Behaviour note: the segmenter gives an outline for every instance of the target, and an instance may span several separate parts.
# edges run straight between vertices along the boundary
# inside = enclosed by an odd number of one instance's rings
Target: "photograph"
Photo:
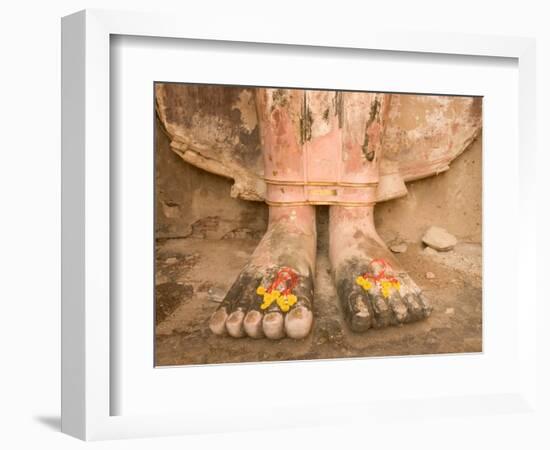
[[[155,367],[170,366],[470,353],[483,352],[482,305],[482,96],[410,93],[159,82],[154,83],[151,117],[154,121],[155,195],[154,275]]]

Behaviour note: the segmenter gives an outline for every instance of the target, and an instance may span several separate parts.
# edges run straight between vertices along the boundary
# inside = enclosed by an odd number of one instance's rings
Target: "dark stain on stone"
[[[180,206],[180,204],[170,199],[162,199],[161,202],[168,207],[176,207]]]
[[[365,133],[365,138],[363,141],[363,147],[361,147],[361,149],[363,152],[363,154],[367,160],[368,161],[373,161],[368,159],[369,149],[369,134],[366,130]],[[368,126],[367,125],[367,129],[368,130]]]
[[[254,202],[248,202],[254,205],[248,209],[242,211],[239,216],[239,222],[244,225],[250,226],[250,224],[255,223],[263,230],[265,231],[267,225],[268,209],[266,203]]]
[[[374,122],[379,120],[380,105],[380,101],[376,97],[371,106],[369,114],[369,118],[367,121],[365,129],[363,146],[362,147],[362,151],[366,159],[370,162],[374,160],[375,154],[374,150],[369,151],[369,138],[368,131],[371,126]]]
[[[166,319],[177,308],[193,297],[193,287],[189,284],[180,285],[173,282],[167,282],[169,283],[164,283],[157,286],[155,291],[156,295],[155,322],[157,325]]]
[[[302,106],[302,111],[300,119],[300,129],[301,143],[303,144],[311,139],[312,128],[313,118],[310,110],[307,104],[307,94],[305,90],[304,92]]]
[[[221,239],[223,240],[228,239],[248,239],[259,240],[265,232],[262,230],[254,229],[246,227],[241,227],[232,230],[224,235]]]
[[[483,99],[479,97],[472,99],[471,108],[471,112],[474,117],[478,117],[481,118],[482,114],[482,101]]]
[[[372,124],[379,116],[380,106],[380,101],[376,98],[371,106],[368,125]]]
[[[229,114],[229,117],[232,122],[237,123],[241,123],[241,113],[240,109],[236,108],[232,108]]]
[[[243,90],[242,88],[236,87],[205,85],[197,85],[173,83],[161,83],[163,94],[166,118],[169,123],[181,123],[188,128],[192,126],[194,116],[211,116],[226,120],[230,122],[236,118],[240,120],[240,112],[236,111],[233,106],[238,100]]]
[[[255,166],[262,153],[260,149],[260,141],[259,128],[257,125],[252,131],[248,132],[244,127],[240,127],[239,131],[239,142],[236,147],[234,153],[236,158],[247,165],[245,166],[251,167]]]
[[[288,104],[288,100],[286,91],[283,89],[277,89],[272,92],[272,105],[271,109],[272,111],[277,107],[283,108],[287,106]]]
[[[341,91],[337,91],[335,95],[335,112],[338,117],[338,125],[340,129],[343,127],[343,95]]]
[[[191,225],[192,229],[192,237],[197,238],[208,238],[210,233],[215,232],[218,230],[220,222],[220,216],[208,216],[198,220]]]
[[[252,90],[238,87],[202,85],[171,83],[160,83],[157,88],[157,105],[161,106],[167,120],[162,126],[173,125],[183,128],[181,132],[185,135],[197,136],[204,132],[206,136],[215,135],[215,138],[204,138],[208,140],[215,139],[234,149],[233,155],[235,159],[247,166],[252,167],[256,166],[261,156],[259,126],[250,131],[242,124],[243,113],[240,107],[236,107],[243,92]],[[279,100],[284,103],[284,99]]]
[[[307,141],[311,140],[312,134],[312,130],[313,118],[311,112],[311,111],[308,106],[306,109],[304,137],[306,142]]]

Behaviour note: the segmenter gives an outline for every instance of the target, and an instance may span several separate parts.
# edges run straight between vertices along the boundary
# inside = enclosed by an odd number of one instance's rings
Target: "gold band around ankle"
[[[374,206],[377,202],[350,202],[328,201],[303,201],[297,202],[276,202],[265,200],[266,204],[270,206],[291,206],[330,205],[342,206],[351,207],[367,207]]]
[[[309,181],[305,182],[301,181],[297,181],[275,180],[267,178],[264,178],[264,181],[268,184],[278,185],[285,186],[285,185],[292,186],[337,186],[342,187],[365,188],[370,188],[378,186],[378,182],[361,183],[345,182],[336,182],[314,181]]]

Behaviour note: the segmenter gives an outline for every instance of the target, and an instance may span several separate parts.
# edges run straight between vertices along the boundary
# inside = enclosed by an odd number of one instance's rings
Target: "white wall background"
[[[374,4],[341,0],[337,2],[257,1],[197,1],[61,0],[50,2],[22,0],[4,3],[0,15],[0,150],[1,154],[0,177],[2,216],[0,223],[0,298],[1,304],[0,335],[2,364],[0,375],[0,448],[81,448],[86,444],[59,433],[60,279],[60,17],[84,8],[181,11],[191,20],[196,16],[244,14],[270,18],[281,24],[281,33],[288,26],[307,26],[307,21],[323,21],[329,34],[335,23],[346,23],[350,26],[367,27],[374,23],[396,29],[530,36],[538,39],[538,84],[539,200],[540,208],[538,272],[541,279],[546,279],[544,254],[548,254],[548,211],[549,177],[544,168],[549,166],[550,141],[546,132],[550,118],[550,35],[545,2],[525,0],[513,2],[468,0],[457,2],[391,0]],[[463,448],[467,445],[496,448],[543,448],[548,438],[537,438],[534,429],[542,427],[542,423],[518,423],[518,418],[501,416],[426,423],[405,422],[392,430],[354,430],[339,428],[284,430],[276,434],[255,433],[93,443],[94,448],[147,448],[164,445],[168,448],[265,448],[296,447],[294,440],[309,447],[326,448],[360,447],[405,445],[409,448]],[[482,431],[497,420],[502,425],[498,434],[486,434]],[[547,343],[549,334],[544,328],[539,334]],[[549,364],[541,359],[547,380]],[[538,352],[549,354],[547,344]]]

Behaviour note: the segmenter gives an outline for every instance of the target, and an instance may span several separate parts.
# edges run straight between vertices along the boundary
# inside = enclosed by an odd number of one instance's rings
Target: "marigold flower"
[[[391,295],[392,291],[397,290],[398,292],[400,288],[400,284],[398,280],[383,280],[380,282],[381,288],[381,292],[384,297],[384,298],[388,298]]]
[[[375,285],[380,288],[382,294],[386,299],[390,296],[393,290],[400,290],[400,284],[398,280],[392,277],[392,278],[387,277],[384,273],[382,273],[376,276],[367,274],[359,276],[355,280],[357,284],[361,286],[364,290],[368,291]]]
[[[362,276],[358,276],[356,279],[356,283],[362,287],[363,289],[368,291],[368,290],[372,288],[373,285],[371,281],[367,279]]]
[[[285,312],[289,311],[290,307],[297,303],[297,299],[296,295],[292,294],[291,290],[295,285],[297,281],[297,275],[291,269],[283,268],[278,272],[277,277],[268,289],[261,285],[256,288],[256,293],[264,298],[260,307],[263,311],[268,308],[275,302],[281,311]],[[285,286],[283,291],[274,288],[280,286],[282,283]]]

